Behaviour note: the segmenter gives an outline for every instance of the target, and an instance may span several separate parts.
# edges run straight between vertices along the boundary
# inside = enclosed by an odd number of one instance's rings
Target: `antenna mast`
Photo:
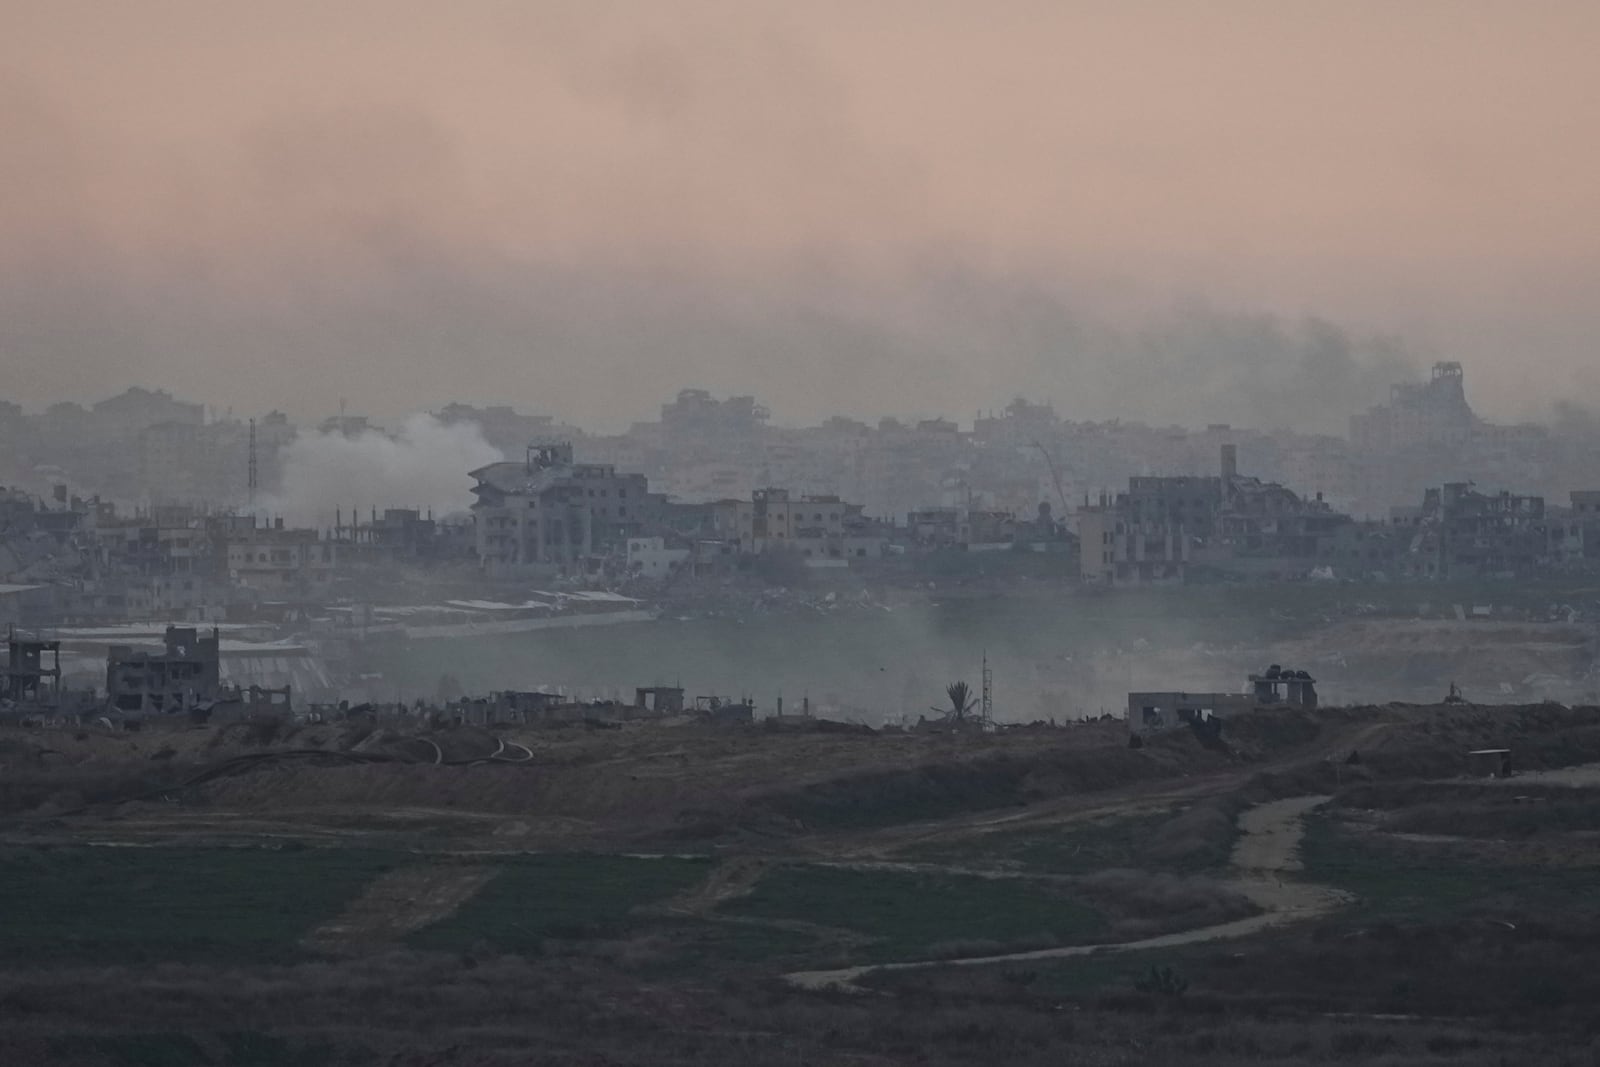
[[[985,649],[982,662],[981,715],[981,721],[987,725],[992,723],[993,704],[992,699],[992,673]]]
[[[249,421],[248,442],[248,471],[247,480],[249,508],[253,513],[258,485],[258,466],[256,422],[252,417]]]

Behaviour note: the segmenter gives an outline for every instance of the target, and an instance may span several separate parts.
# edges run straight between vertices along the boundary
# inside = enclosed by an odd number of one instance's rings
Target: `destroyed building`
[[[1135,691],[1127,694],[1127,720],[1131,736],[1141,738],[1178,727],[1213,725],[1231,715],[1260,708],[1292,708],[1313,709],[1319,705],[1315,679],[1306,671],[1283,668],[1275,664],[1262,673],[1248,675],[1248,692]]]
[[[54,706],[60,704],[62,672],[60,658],[60,642],[23,634],[13,629],[8,632],[6,667],[0,678],[0,700],[12,705]]]
[[[684,710],[684,689],[677,687],[654,686],[637,688],[635,692],[634,707],[647,710],[660,714],[678,714]]]
[[[630,533],[639,529],[649,515],[648,485],[644,475],[619,473],[613,465],[575,462],[571,443],[529,445],[523,462],[497,462],[470,472],[478,484],[472,488],[476,498],[472,508],[476,529],[478,556],[483,566],[491,571],[540,566],[579,569],[595,555],[621,547]]]
[[[1549,508],[1546,513],[1550,563],[1564,568],[1592,570],[1600,567],[1600,490],[1572,490],[1569,496],[1569,506],[1562,508]]]
[[[1337,531],[1353,522],[1317,496],[1309,500],[1281,484],[1238,474],[1236,448],[1232,443],[1222,445],[1219,476],[1130,477],[1127,492],[1101,495],[1098,503],[1079,510],[1080,570],[1083,580],[1111,584],[1131,584],[1183,580],[1196,567],[1221,575],[1287,577],[1303,575],[1317,565]]]
[[[316,529],[285,528],[282,520],[258,524],[253,516],[243,516],[230,522],[226,537],[227,575],[238,585],[282,598],[287,596],[304,598],[325,593],[336,574],[337,548],[335,541],[323,539]]]
[[[112,646],[107,655],[106,686],[109,706],[121,712],[131,714],[152,713],[166,714],[193,709],[215,701],[220,694],[220,633],[214,628],[209,637],[202,637],[197,629],[186,627],[167,627],[163,652],[136,650],[130,646]]]
[[[1412,541],[1408,547],[1408,567],[1417,577],[1468,578],[1528,575],[1541,566],[1551,551],[1543,497],[1502,493],[1482,494],[1469,483],[1450,483],[1426,491],[1420,511],[1414,516]]]

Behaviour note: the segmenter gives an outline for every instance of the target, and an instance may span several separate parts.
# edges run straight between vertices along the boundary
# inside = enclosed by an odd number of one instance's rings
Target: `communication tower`
[[[991,724],[993,707],[992,696],[992,671],[985,651],[982,658],[981,715],[981,721],[986,725]]]

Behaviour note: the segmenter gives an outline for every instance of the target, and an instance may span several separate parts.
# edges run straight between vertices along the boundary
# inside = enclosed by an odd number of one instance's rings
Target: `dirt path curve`
[[[491,866],[430,863],[401,868],[381,875],[337,917],[325,923],[301,939],[304,947],[318,951],[349,953],[365,951],[401,940],[405,935],[448,916],[471,897],[498,872]]]
[[[797,972],[784,976],[789,983],[803,989],[858,991],[857,980],[870,973],[950,966],[974,966],[1087,956],[1094,953],[1159,949],[1246,936],[1277,925],[1309,919],[1338,907],[1349,899],[1338,890],[1282,878],[1284,873],[1304,869],[1297,855],[1305,814],[1331,798],[1324,796],[1307,796],[1269,802],[1245,811],[1238,820],[1243,835],[1234,848],[1232,862],[1237,877],[1230,883],[1264,910],[1260,914],[1239,920],[1130,942],[1063,947],[980,957],[870,965],[827,971]]]
[[[660,910],[666,913],[685,916],[706,916],[724,902],[749,893],[768,867],[765,861],[755,857],[731,857],[718,863],[705,880],[661,905]]]

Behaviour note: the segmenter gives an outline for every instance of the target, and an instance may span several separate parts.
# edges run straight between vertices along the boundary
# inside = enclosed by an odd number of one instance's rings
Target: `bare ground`
[[[301,943],[308,949],[336,953],[365,952],[401,941],[407,934],[445,918],[468,900],[498,872],[491,866],[427,863],[402,868],[380,876],[340,915],[309,933]]]

